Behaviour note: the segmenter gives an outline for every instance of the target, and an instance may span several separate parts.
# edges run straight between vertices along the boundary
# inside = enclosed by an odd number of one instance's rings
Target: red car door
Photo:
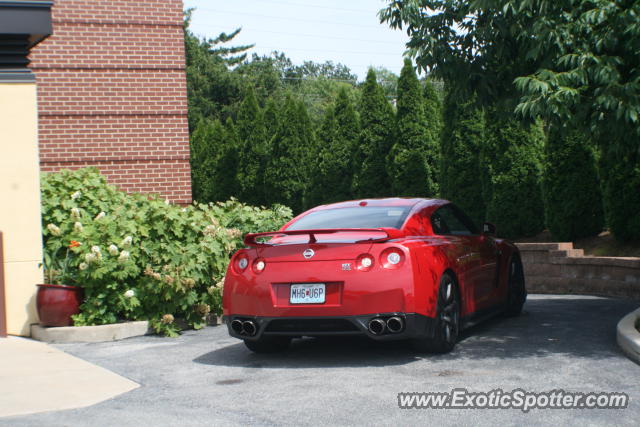
[[[452,204],[448,204],[437,210],[432,217],[433,228],[435,233],[450,235],[453,243],[459,245],[460,254],[457,258],[459,266],[464,270],[466,280],[465,281],[467,287],[466,296],[471,299],[472,311],[488,309],[494,304],[496,264],[496,257],[495,244],[490,237],[482,235],[470,219],[458,208]]]

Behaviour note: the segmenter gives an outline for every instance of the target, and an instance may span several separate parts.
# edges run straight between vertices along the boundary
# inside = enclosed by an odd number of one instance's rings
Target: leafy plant
[[[75,285],[74,275],[72,274],[73,268],[77,265],[74,261],[75,257],[74,250],[80,243],[72,240],[67,247],[61,245],[55,250],[53,254],[47,253],[44,254],[42,266],[44,270],[45,279],[47,284],[68,285]],[[48,227],[53,234],[61,231],[54,224],[48,224]],[[59,255],[63,249],[65,256]]]
[[[213,204],[195,204],[185,207],[175,206],[156,196],[125,193],[108,184],[95,168],[42,175],[44,257],[46,266],[65,265],[65,279],[84,288],[85,298],[80,313],[73,318],[76,325],[108,324],[123,320],[150,320],[155,330],[172,336],[178,329],[173,319],[182,318],[195,329],[204,326],[208,313],[220,314],[223,280],[230,254],[241,245],[241,238],[244,233],[277,229],[291,217],[291,210],[280,205],[268,210],[245,205],[235,200]]]

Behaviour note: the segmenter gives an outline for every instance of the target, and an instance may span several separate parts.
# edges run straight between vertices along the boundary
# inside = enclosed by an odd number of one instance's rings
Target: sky
[[[229,33],[242,26],[242,30],[228,46],[255,44],[254,48],[249,51],[261,55],[267,55],[276,50],[283,52],[297,65],[306,60],[321,62],[329,60],[347,65],[360,80],[364,79],[369,66],[382,66],[399,75],[403,62],[403,55],[408,38],[403,31],[390,29],[388,25],[379,23],[377,12],[387,4],[383,0],[184,0],[184,8],[195,8],[192,17],[191,29],[196,35],[213,38],[222,32]]]

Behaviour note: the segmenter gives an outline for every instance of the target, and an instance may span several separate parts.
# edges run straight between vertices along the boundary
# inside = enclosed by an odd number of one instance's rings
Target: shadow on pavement
[[[621,355],[615,340],[615,327],[620,318],[638,306],[639,302],[607,298],[548,296],[531,296],[521,316],[513,318],[497,317],[465,331],[453,352],[445,355],[421,354],[403,342],[377,342],[364,338],[344,337],[295,339],[287,352],[272,354],[253,354],[240,342],[216,350],[197,357],[194,362],[203,364],[255,368],[364,367],[403,365],[420,359],[451,360],[497,358],[504,359],[543,357],[555,354],[563,354],[579,358],[604,359]]]

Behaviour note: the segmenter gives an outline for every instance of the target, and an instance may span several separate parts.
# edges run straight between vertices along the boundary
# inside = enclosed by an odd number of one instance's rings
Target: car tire
[[[448,353],[453,349],[457,341],[460,328],[460,309],[461,307],[459,293],[454,279],[450,274],[446,273],[441,278],[438,293],[438,298],[436,314],[436,318],[434,324],[435,329],[432,337],[414,340],[414,346],[417,350],[435,353]]]
[[[256,353],[272,353],[284,351],[289,347],[291,341],[291,337],[263,337],[257,340],[244,340],[245,346],[250,350]]]
[[[505,315],[509,317],[517,316],[521,313],[527,297],[524,275],[522,264],[519,258],[515,257],[511,260],[509,267],[507,282],[507,299]]]

